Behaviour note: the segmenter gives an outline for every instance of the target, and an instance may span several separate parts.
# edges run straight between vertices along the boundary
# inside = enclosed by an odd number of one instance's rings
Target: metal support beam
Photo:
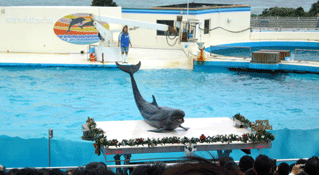
[[[230,153],[233,151],[231,150],[217,150],[218,156],[219,159],[223,157],[229,157]]]
[[[124,165],[129,165],[131,156],[131,154],[125,154],[124,156],[125,160],[124,161]],[[127,170],[128,172],[128,168],[123,168],[123,175],[128,175]]]
[[[116,154],[114,157],[115,163],[117,165],[121,165],[121,163],[120,159],[121,155],[120,154]],[[116,168],[116,174],[118,174],[122,175],[122,173],[123,173],[121,168]]]

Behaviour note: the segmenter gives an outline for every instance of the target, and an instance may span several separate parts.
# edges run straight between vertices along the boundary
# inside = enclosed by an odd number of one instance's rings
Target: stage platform
[[[200,138],[202,134],[206,136],[223,136],[231,134],[241,136],[248,133],[253,133],[252,131],[246,128],[236,126],[233,120],[227,117],[219,117],[215,118],[184,118],[185,122],[181,126],[190,128],[187,131],[181,128],[178,128],[172,131],[166,131],[162,133],[149,132],[148,130],[156,129],[148,124],[143,120],[127,121],[104,121],[96,122],[96,128],[102,129],[108,140],[116,139],[120,144],[123,139],[129,140],[130,139],[159,139],[176,137],[181,138],[187,137],[188,139],[195,138]],[[236,141],[230,142],[225,141],[225,142],[198,143],[194,144],[188,143],[183,144],[181,143],[170,143],[154,145],[147,145],[149,144],[134,146],[125,145],[123,146],[104,146],[100,147],[102,154],[107,162],[107,155],[114,155],[114,158],[116,165],[121,165],[121,156],[124,156],[124,165],[129,165],[130,163],[132,154],[153,153],[161,153],[184,152],[186,156],[191,156],[197,151],[217,151],[218,158],[229,156],[232,150],[241,150],[249,154],[251,149],[259,149],[261,154],[261,150],[271,148],[271,142],[263,143],[257,143]],[[127,173],[127,168],[117,168],[116,173],[126,175]],[[83,126],[83,136],[87,136],[89,129],[85,123]],[[82,137],[84,140],[89,139],[86,137]]]
[[[233,120],[227,117],[220,117],[216,118],[185,118],[185,121],[182,126],[191,128],[186,131],[182,128],[178,128],[172,131],[166,131],[163,133],[148,132],[154,128],[142,120],[130,121],[112,121],[96,122],[97,128],[101,128],[105,133],[108,140],[116,139],[120,142],[124,139],[132,139],[141,138],[145,139],[150,138],[161,139],[165,137],[178,137],[199,138],[203,134],[207,136],[227,135],[232,134],[240,136],[247,133],[252,133],[252,131],[246,128],[238,128],[234,126]],[[125,146],[117,147],[113,146],[105,147],[103,151],[105,155],[114,154],[127,154],[146,153],[169,152],[183,152],[185,148],[185,144],[166,144],[164,145],[158,145],[154,147],[149,147],[148,145],[140,146]],[[259,144],[245,143],[236,141],[231,143],[224,142],[224,143],[219,142],[215,143],[196,143],[196,151],[221,150],[250,149],[271,148],[271,143],[265,144]]]

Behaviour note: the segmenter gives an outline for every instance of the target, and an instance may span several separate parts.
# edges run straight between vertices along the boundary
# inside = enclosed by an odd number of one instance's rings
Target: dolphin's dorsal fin
[[[158,105],[154,96],[155,95],[152,95],[153,101],[151,104],[158,106]]]

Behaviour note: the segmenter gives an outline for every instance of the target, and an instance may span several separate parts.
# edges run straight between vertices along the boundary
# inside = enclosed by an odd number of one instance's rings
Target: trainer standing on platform
[[[128,31],[128,27],[126,24],[123,28],[122,32],[119,34],[118,43],[118,48],[121,43],[121,53],[122,61],[123,63],[127,63],[127,58],[128,56],[129,44],[132,48],[131,40],[130,42],[130,37]],[[124,53],[125,51],[125,55]]]

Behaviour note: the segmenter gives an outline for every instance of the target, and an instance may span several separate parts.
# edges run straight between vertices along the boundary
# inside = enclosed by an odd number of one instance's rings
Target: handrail
[[[61,167],[34,167],[34,169],[61,169],[66,170],[71,169],[75,169],[79,167],[83,167],[83,168],[86,166],[63,166]],[[140,166],[146,164],[131,164],[127,165],[107,165],[108,168],[128,168]],[[308,158],[293,158],[289,159],[276,159],[277,162],[283,162],[298,161],[300,159],[308,160]],[[167,163],[164,165],[168,166],[172,166],[177,164],[179,163]],[[17,169],[23,169],[24,167],[22,168],[6,168],[6,170]],[[235,161],[235,163],[239,163],[239,161]],[[152,165],[154,164],[149,164]]]

